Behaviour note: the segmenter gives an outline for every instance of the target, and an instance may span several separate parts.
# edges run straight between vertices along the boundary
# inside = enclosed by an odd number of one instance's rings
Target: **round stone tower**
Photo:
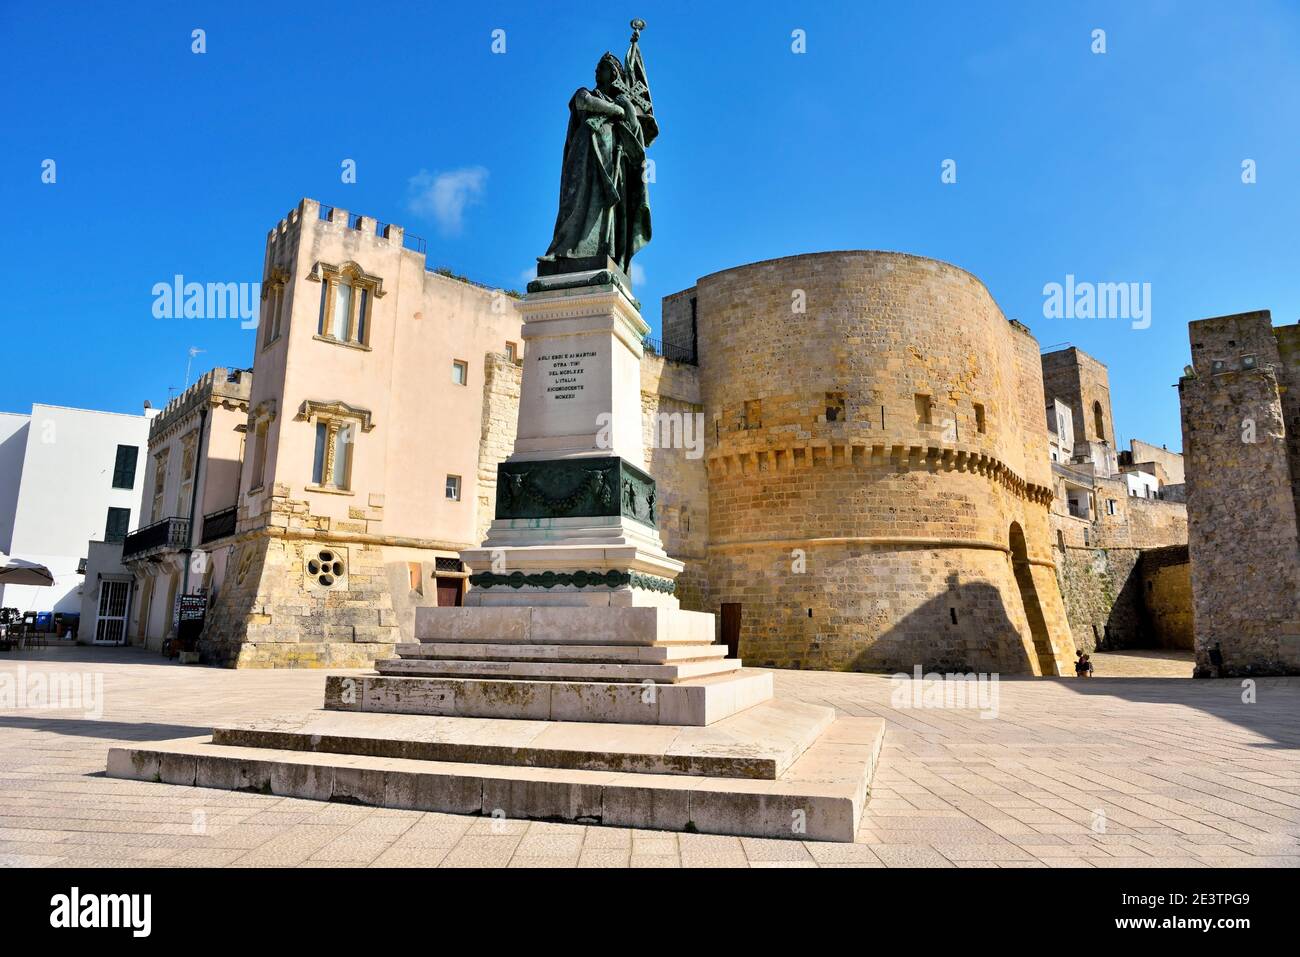
[[[1073,656],[1049,541],[1050,473],[1038,344],[1024,326],[1006,319],[980,280],[949,264],[894,252],[852,251],[802,255],[729,269],[700,279],[695,290],[696,330],[706,431],[709,531],[707,574],[710,610],[739,603],[742,654],[749,664],[791,667],[911,670],[916,666],[1014,673],[1060,673]]]

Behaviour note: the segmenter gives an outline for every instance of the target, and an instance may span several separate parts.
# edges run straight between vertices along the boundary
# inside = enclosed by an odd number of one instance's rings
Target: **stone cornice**
[[[340,400],[324,401],[307,399],[303,401],[295,417],[297,420],[308,421],[314,417],[324,419],[349,419],[359,422],[362,432],[369,432],[375,427],[370,410],[354,407]]]
[[[327,278],[342,276],[346,275],[373,287],[375,298],[382,298],[385,294],[382,277],[367,273],[357,262],[349,260],[337,266],[319,261],[313,264],[312,268],[307,277],[307,281],[320,282]]]
[[[893,469],[900,472],[921,470],[968,472],[984,476],[1002,485],[1015,494],[1037,505],[1049,506],[1054,496],[1052,488],[1027,482],[999,459],[977,450],[947,447],[897,444],[827,443],[728,454],[713,452],[705,461],[711,479],[735,474],[752,475],[761,470],[800,471],[817,468],[837,468],[853,465]],[[795,452],[801,453],[801,460],[796,464]]]

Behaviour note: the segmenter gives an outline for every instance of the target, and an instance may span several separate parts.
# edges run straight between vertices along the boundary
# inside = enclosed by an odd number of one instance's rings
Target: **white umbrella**
[[[47,566],[12,557],[0,552],[0,584],[27,585],[44,587],[54,584],[54,578]]]

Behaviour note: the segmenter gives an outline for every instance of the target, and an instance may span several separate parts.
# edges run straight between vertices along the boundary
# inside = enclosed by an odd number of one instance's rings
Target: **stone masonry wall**
[[[731,269],[700,279],[696,287],[701,392],[706,419],[709,510],[708,611],[727,601],[742,604],[741,655],[758,665],[908,670],[914,665],[1024,673],[1057,672],[1074,659],[1065,612],[1054,576],[1047,507],[1051,494],[1037,345],[1024,327],[1008,322],[976,278],[945,264],[902,254],[852,252],[798,256]]]
[[[516,434],[522,378],[522,365],[503,354],[489,353],[485,358],[483,411],[480,434],[480,447],[477,477],[478,499],[477,504],[477,536],[475,544],[482,542],[494,517],[497,475],[497,466],[509,456],[513,450]]]
[[[645,456],[643,466],[656,481],[659,532],[667,554],[687,564],[678,578],[676,596],[686,610],[704,610],[707,603],[708,478],[703,455],[704,424],[697,367],[647,354],[641,363],[641,387]]]
[[[1197,675],[1300,674],[1300,539],[1296,515],[1296,465],[1293,435],[1300,421],[1288,406],[1295,402],[1293,355],[1284,362],[1267,311],[1194,321],[1189,328],[1195,374],[1180,379],[1197,669]],[[1284,329],[1283,338],[1290,344],[1292,334]]]

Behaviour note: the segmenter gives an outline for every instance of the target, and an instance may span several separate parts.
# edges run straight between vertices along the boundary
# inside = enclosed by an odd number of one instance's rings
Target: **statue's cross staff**
[[[633,31],[624,65],[627,83],[616,82],[616,86],[630,98],[638,111],[648,114],[653,110],[643,58],[638,44],[640,33],[646,26],[645,20],[637,18],[630,22]]]

